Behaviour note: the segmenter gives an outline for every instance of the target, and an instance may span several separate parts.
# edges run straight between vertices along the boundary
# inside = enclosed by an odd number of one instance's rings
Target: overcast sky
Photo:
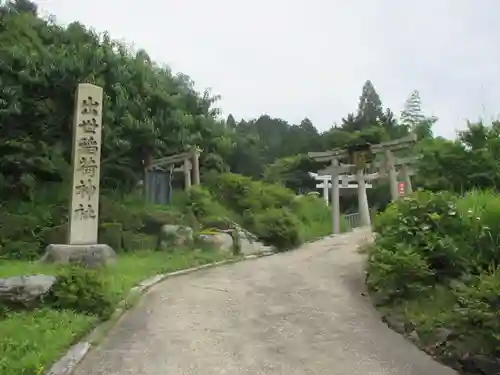
[[[420,90],[425,113],[440,118],[434,130],[437,135],[453,137],[456,130],[464,126],[466,119],[476,120],[480,117],[496,118],[500,110],[500,0],[422,0],[418,1],[382,0],[152,0],[131,1],[123,0],[38,0],[42,11],[55,15],[58,22],[65,24],[77,20],[100,31],[109,31],[113,38],[124,40],[146,50],[153,60],[168,64],[174,72],[180,71],[190,76],[200,90],[209,87],[223,98],[220,104],[224,114],[232,113],[237,118],[253,118],[265,113],[296,123],[308,116],[317,128],[324,131],[351,111],[355,111],[364,80],[371,79],[383,102],[398,114],[411,90]]]

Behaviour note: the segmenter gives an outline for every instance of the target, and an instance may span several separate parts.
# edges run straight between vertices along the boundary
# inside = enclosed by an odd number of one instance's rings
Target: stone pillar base
[[[109,245],[103,244],[75,245],[65,244],[52,244],[46,247],[46,252],[39,262],[58,264],[79,264],[91,268],[96,268],[115,263],[116,259],[116,253]]]

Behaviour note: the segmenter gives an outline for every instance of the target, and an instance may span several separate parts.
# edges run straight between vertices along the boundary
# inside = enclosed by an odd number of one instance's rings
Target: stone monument
[[[75,102],[75,110],[73,122],[72,165],[73,171],[71,189],[67,244],[52,244],[47,247],[47,251],[42,260],[51,262],[64,263],[75,262],[87,265],[100,265],[105,264],[115,259],[115,252],[107,245],[98,243],[100,165],[101,153],[103,88],[91,84],[83,83],[78,85]]]

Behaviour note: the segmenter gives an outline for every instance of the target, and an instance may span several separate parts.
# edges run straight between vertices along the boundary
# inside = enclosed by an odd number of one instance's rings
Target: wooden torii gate
[[[193,185],[200,185],[200,180],[199,157],[202,150],[196,147],[192,147],[189,151],[157,159],[152,160],[150,164],[145,167],[144,190],[145,188],[146,197],[151,190],[150,182],[148,178],[148,172],[158,171],[158,170],[166,172],[184,172],[184,187],[186,191]],[[180,167],[175,169],[175,165],[180,163],[184,164]]]
[[[333,233],[336,234],[340,233],[339,187],[338,178],[339,174],[348,172],[353,167],[355,167],[358,186],[358,200],[361,225],[366,226],[371,225],[368,201],[366,191],[366,180],[364,174],[364,169],[367,164],[370,164],[376,154],[384,153],[385,159],[385,166],[389,177],[391,189],[391,198],[396,199],[399,197],[396,167],[394,160],[393,152],[395,151],[407,149],[416,143],[416,134],[410,134],[409,136],[396,140],[389,141],[374,145],[368,144],[361,144],[349,147],[323,152],[309,152],[308,155],[311,159],[321,162],[330,161],[330,167],[322,171],[331,173],[332,188],[331,193],[331,201],[333,225]],[[340,160],[346,160],[349,164],[340,164]]]

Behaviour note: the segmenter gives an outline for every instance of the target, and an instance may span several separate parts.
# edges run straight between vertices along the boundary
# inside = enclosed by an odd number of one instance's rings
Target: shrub
[[[456,205],[457,197],[448,193],[438,193],[420,192],[409,197],[399,200],[391,204],[386,211],[376,217],[374,224],[374,230],[381,234],[376,240],[377,245],[383,248],[393,248],[398,244],[404,244],[419,251],[439,279],[455,278],[472,267],[471,258],[473,251],[470,245],[470,228],[466,220],[458,214]]]
[[[500,268],[496,268],[482,274],[474,277],[466,283],[458,283],[454,286],[453,290],[457,297],[458,305],[455,309],[456,329],[458,334],[467,337],[470,347],[477,353],[485,353],[492,354],[496,356],[500,356]]]
[[[186,202],[186,206],[194,216],[198,219],[206,217],[222,217],[227,216],[230,214],[226,208],[220,204],[216,200],[209,190],[199,186],[192,186],[187,193]]]
[[[477,266],[478,270],[488,270],[491,265],[496,266],[500,265],[500,234],[500,194],[490,191],[472,191],[463,197],[457,204],[458,209],[464,219],[467,223],[469,230],[468,238],[472,249],[471,254],[471,262],[474,261]]]
[[[41,241],[44,245],[57,244],[62,244],[67,243],[68,228],[68,224],[66,223],[57,226],[44,228],[41,230],[40,237]]]
[[[31,260],[35,260],[40,257],[42,251],[39,242],[12,241],[8,241],[2,246],[0,246],[0,258],[8,259]]]
[[[99,228],[99,234],[98,232],[99,239],[99,243],[106,244],[113,248],[116,252],[120,252],[122,249],[122,236],[123,226],[119,223],[102,223]]]
[[[6,212],[0,212],[0,241],[5,243],[9,241],[19,241],[17,240],[25,241],[28,239],[36,240],[34,232],[40,224],[40,220],[36,216],[27,214],[21,214]]]
[[[145,210],[140,206],[129,204],[127,205],[123,203],[115,197],[111,197],[106,195],[101,195],[99,202],[99,216],[100,222],[106,222],[110,223],[115,222],[122,224],[123,230],[138,231],[142,229],[143,225],[143,214]]]
[[[368,251],[369,255],[366,282],[369,289],[375,293],[380,302],[390,302],[396,299],[411,297],[423,292],[433,285],[434,277],[435,274],[419,251],[403,244],[398,243],[391,248],[387,248],[374,245],[370,247]]]
[[[316,196],[310,195],[305,196],[300,196],[295,199],[292,207],[293,211],[297,216],[301,223],[301,234],[305,241],[310,240],[331,234],[332,230],[332,215],[329,207],[325,204],[324,200]]]
[[[258,213],[270,208],[291,207],[291,206],[296,195],[290,190],[277,185],[263,183],[259,181],[255,181],[248,177],[231,173],[224,173],[215,178],[210,187],[212,192],[217,199],[222,202],[231,210],[242,216],[247,212]]]
[[[94,315],[99,317],[104,320],[109,318],[113,312],[115,302],[113,296],[109,293],[103,276],[99,270],[93,270],[74,265],[59,268],[57,275],[57,280],[45,300],[51,307],[63,310],[68,309],[89,315]]]
[[[158,235],[155,236],[142,233],[136,233],[129,231],[122,231],[122,239],[123,249],[128,252],[140,250],[155,250],[158,245]]]
[[[266,244],[274,246],[279,251],[284,251],[295,247],[301,244],[300,223],[296,216],[293,213],[286,209],[282,209],[272,208],[253,216],[255,234]]]

